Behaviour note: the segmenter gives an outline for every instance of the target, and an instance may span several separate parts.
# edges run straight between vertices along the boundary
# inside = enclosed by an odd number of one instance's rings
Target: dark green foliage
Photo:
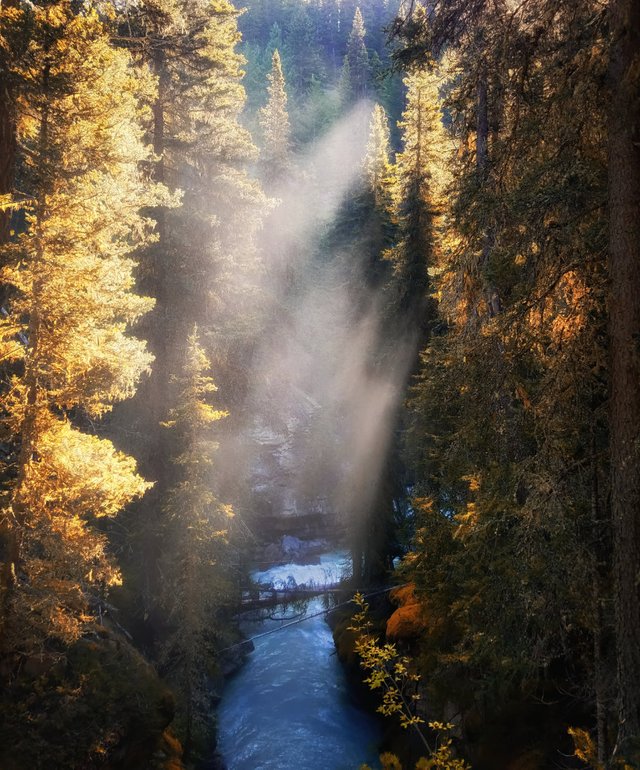
[[[273,51],[277,48],[282,58],[283,70],[291,96],[290,110],[293,135],[296,141],[303,144],[320,136],[338,115],[340,105],[336,104],[337,90],[341,90],[341,99],[346,107],[352,106],[352,98],[375,95],[391,114],[395,142],[395,122],[402,108],[401,79],[390,72],[385,28],[392,20],[395,9],[385,2],[365,2],[361,5],[358,23],[354,25],[357,3],[317,0],[306,3],[293,3],[286,0],[250,0],[246,4],[248,11],[239,19],[243,38],[243,50],[248,60],[246,83],[248,95],[247,123],[253,127],[252,116],[257,108],[264,104],[264,81],[270,69]],[[348,63],[345,72],[345,57]]]
[[[77,642],[62,654],[53,650],[25,661],[22,676],[2,689],[0,696],[0,761],[6,770],[65,768],[91,768],[108,767],[121,770],[140,770],[152,766],[149,758],[159,744],[161,735],[173,718],[174,702],[172,694],[149,665],[123,637],[102,627],[96,627],[95,633]]]
[[[370,90],[371,69],[365,39],[366,32],[362,15],[358,7],[354,15],[351,31],[347,43],[347,47],[341,79],[342,97],[346,104],[351,104],[359,99],[366,97]]]
[[[534,26],[527,11],[512,18],[509,37],[503,37],[505,17],[480,3],[439,7],[429,30],[419,13],[402,28],[408,43],[399,56],[413,61],[431,46],[456,46],[455,75],[444,90],[452,134],[460,143],[446,207],[449,234],[436,263],[435,286],[439,300],[439,326],[423,353],[419,379],[413,389],[409,450],[418,483],[415,489],[419,529],[409,570],[423,595],[428,628],[422,643],[424,672],[436,700],[454,697],[469,710],[481,699],[485,715],[508,697],[527,698],[557,689],[576,699],[590,697],[599,723],[604,724],[612,693],[598,673],[611,670],[610,617],[601,602],[610,590],[607,526],[607,378],[605,221],[606,169],[601,18],[592,5],[537,3],[538,20],[553,18],[553,34]],[[605,753],[607,736],[603,728],[597,736]]]

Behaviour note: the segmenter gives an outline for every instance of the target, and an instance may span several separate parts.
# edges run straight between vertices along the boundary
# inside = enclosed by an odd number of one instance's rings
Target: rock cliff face
[[[305,539],[322,537],[339,531],[337,517],[330,500],[331,479],[335,474],[330,461],[331,437],[321,435],[322,413],[320,405],[299,389],[289,389],[286,398],[279,397],[279,403],[286,406],[277,414],[262,412],[254,421],[248,434],[248,439],[253,448],[249,471],[249,479],[256,532],[263,540],[275,542],[285,535],[293,535]]]

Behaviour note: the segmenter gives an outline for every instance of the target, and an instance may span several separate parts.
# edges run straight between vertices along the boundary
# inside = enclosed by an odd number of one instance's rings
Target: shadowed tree
[[[640,761],[640,345],[640,221],[638,216],[640,198],[640,5],[630,0],[609,0],[610,56],[609,74],[612,93],[609,116],[609,273],[611,280],[609,307],[609,331],[611,342],[611,395],[610,399],[612,520],[613,527],[618,689],[618,754],[634,762]]]
[[[181,373],[176,379],[177,399],[165,425],[170,431],[176,453],[173,458],[176,481],[167,494],[164,509],[163,535],[173,546],[165,552],[161,562],[161,603],[167,614],[168,632],[162,642],[159,656],[163,671],[175,685],[178,693],[180,731],[184,738],[185,755],[189,755],[206,732],[209,710],[207,677],[216,648],[217,628],[217,611],[233,596],[228,550],[226,545],[227,529],[233,513],[231,507],[218,502],[214,490],[214,458],[218,445],[212,436],[212,426],[228,414],[212,407],[208,399],[217,389],[208,374],[209,362],[198,340],[198,329],[194,329],[187,341]]]

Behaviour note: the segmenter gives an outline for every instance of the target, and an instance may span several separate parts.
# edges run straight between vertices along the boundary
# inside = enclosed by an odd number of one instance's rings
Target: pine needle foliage
[[[261,156],[261,166],[264,180],[270,184],[282,178],[290,167],[291,139],[291,131],[287,106],[287,96],[285,88],[285,83],[279,51],[275,49],[272,58],[272,68],[268,76],[268,102],[260,111],[260,126],[262,130],[263,144]]]
[[[18,147],[24,167],[25,187],[34,202],[26,214],[26,229],[6,248],[2,280],[13,289],[9,312],[0,324],[13,364],[5,381],[3,426],[6,438],[15,447],[10,474],[5,472],[3,535],[7,545],[2,574],[2,620],[6,649],[24,652],[42,647],[50,637],[72,642],[90,618],[86,597],[119,580],[118,571],[107,556],[106,541],[90,524],[100,516],[112,516],[150,486],[135,473],[135,463],[106,441],[79,429],[80,424],[109,412],[115,402],[131,396],[141,375],[149,370],[151,358],[142,341],[130,335],[129,327],[153,306],[153,300],[135,294],[132,251],[153,238],[149,222],[139,211],[164,199],[163,190],[143,179],[138,166],[149,157],[140,126],[141,96],[152,86],[148,78],[132,69],[129,54],[112,48],[109,28],[93,9],[77,12],[73,3],[61,1],[15,10],[5,22],[22,25],[29,42],[25,51],[12,62],[20,97],[18,108]]]
[[[212,426],[228,414],[209,404],[209,398],[217,389],[207,372],[210,366],[195,328],[187,340],[183,370],[177,378],[178,396],[165,427],[169,429],[176,452],[174,457],[176,481],[167,493],[164,509],[163,537],[173,545],[164,555],[161,564],[161,590],[168,630],[160,646],[159,658],[162,669],[178,693],[179,714],[178,724],[187,754],[200,748],[199,743],[207,733],[209,714],[208,675],[212,669],[219,632],[217,613],[234,595],[227,542],[228,527],[233,514],[231,506],[219,503],[214,490],[214,456],[218,446],[212,435]]]

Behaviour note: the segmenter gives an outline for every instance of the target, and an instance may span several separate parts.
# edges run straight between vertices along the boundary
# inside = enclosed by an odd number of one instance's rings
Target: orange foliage
[[[426,625],[421,606],[418,601],[415,594],[415,584],[411,583],[391,591],[390,598],[398,605],[398,609],[392,614],[387,623],[386,630],[386,636],[390,639],[405,639],[415,637],[423,631]]]
[[[390,598],[398,607],[417,603],[417,599],[415,595],[415,583],[409,583],[409,584],[393,589],[390,593]]]
[[[588,314],[593,301],[589,288],[584,279],[574,271],[568,271],[558,282],[553,292],[538,306],[532,309],[529,314],[529,322],[532,328],[539,330],[546,330],[555,345],[560,346],[576,338],[584,329],[588,321]]]
[[[162,770],[184,770],[184,765],[182,761],[183,751],[182,745],[169,728],[163,732],[158,754],[165,755],[161,765]]]

